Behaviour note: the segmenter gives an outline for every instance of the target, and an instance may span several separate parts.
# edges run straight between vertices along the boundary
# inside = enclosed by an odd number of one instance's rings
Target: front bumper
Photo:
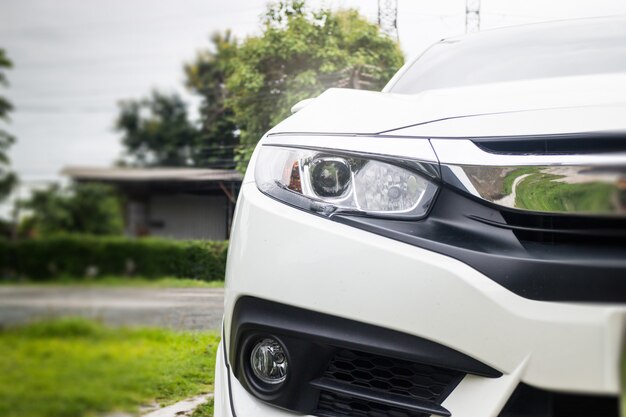
[[[225,346],[230,346],[230,326],[235,303],[243,296],[251,296],[374,325],[421,337],[463,353],[503,373],[499,379],[467,375],[442,404],[454,416],[497,416],[520,381],[541,389],[594,394],[618,395],[620,388],[619,364],[626,321],[626,306],[544,302],[526,299],[514,294],[462,262],[445,256],[318,217],[280,203],[260,193],[252,182],[246,182],[240,193],[228,260],[225,306]],[[237,416],[279,416],[293,414],[263,403],[247,392],[225,365],[221,356],[217,367],[216,391],[216,416],[231,415],[226,405],[231,402]]]

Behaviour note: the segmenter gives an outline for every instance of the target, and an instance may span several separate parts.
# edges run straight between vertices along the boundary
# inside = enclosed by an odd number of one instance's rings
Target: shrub
[[[34,191],[28,200],[19,203],[23,208],[27,209],[29,214],[23,219],[20,225],[20,235],[27,236],[47,237],[60,233],[76,233],[98,235],[102,236],[113,235],[122,236],[124,230],[121,204],[114,188],[103,184],[93,183],[76,183],[64,188],[54,184],[47,189]]]
[[[52,237],[22,240],[11,242],[0,239],[0,270],[5,277],[24,278],[41,281],[62,277],[95,277],[105,275],[156,277],[170,276],[203,280],[223,280],[228,242],[222,241],[181,241],[151,238],[135,239],[120,237],[104,237],[85,235],[60,235]]]

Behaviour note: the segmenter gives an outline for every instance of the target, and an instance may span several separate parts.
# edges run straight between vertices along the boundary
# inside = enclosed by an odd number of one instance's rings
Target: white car
[[[256,148],[239,196],[228,256],[223,331],[216,369],[214,415],[234,417],[341,416],[378,417],[460,416],[618,417],[622,345],[626,335],[626,17],[546,23],[491,31],[440,41],[397,73],[383,92],[330,89],[267,133]]]

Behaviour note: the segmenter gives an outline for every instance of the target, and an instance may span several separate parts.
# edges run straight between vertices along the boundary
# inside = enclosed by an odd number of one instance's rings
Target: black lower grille
[[[318,408],[321,412],[331,412],[337,415],[350,415],[368,417],[418,417],[431,414],[446,415],[450,414],[440,405],[465,374],[455,371],[394,358],[385,357],[368,353],[342,349],[333,356],[320,381],[315,384],[320,388],[340,387],[334,392],[322,391]]]
[[[407,361],[347,350],[341,350],[332,359],[327,370],[323,375],[328,378],[343,381],[357,386],[374,389],[440,404],[450,391],[460,380],[462,374],[458,372],[410,362]]]
[[[619,396],[586,395],[582,394],[568,394],[544,390],[520,383],[498,417],[616,417],[620,416],[619,405]]]
[[[428,417],[430,414],[418,413],[412,412],[378,403],[369,401],[356,399],[349,396],[341,395],[329,392],[321,392],[319,402],[317,415],[321,417],[342,417],[346,416],[353,417]]]

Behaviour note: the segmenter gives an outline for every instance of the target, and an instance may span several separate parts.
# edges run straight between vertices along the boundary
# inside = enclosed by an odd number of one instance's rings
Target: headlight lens
[[[418,169],[419,163],[412,169],[405,161],[381,160],[362,155],[339,153],[306,149],[300,149],[270,146],[262,146],[256,165],[255,177],[257,185],[261,191],[284,202],[327,216],[341,212],[351,212],[383,217],[422,217],[426,215],[436,193],[437,186]]]

